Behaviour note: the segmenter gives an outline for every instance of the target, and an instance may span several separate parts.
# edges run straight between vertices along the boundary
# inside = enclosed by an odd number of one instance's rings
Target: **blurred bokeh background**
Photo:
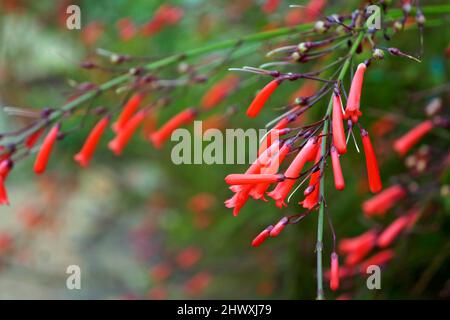
[[[89,130],[89,126],[76,131],[58,144],[45,175],[36,177],[32,171],[33,157],[18,163],[7,182],[11,205],[0,207],[0,298],[87,299],[139,298],[144,299],[214,298],[219,299],[265,298],[270,299],[310,299],[315,297],[315,243],[317,216],[312,214],[297,225],[291,226],[280,236],[254,249],[249,243],[258,232],[284,215],[300,213],[302,209],[294,202],[282,212],[271,203],[249,201],[236,219],[222,202],[231,196],[223,178],[228,173],[245,171],[246,165],[174,165],[170,158],[171,142],[159,151],[141,137],[135,137],[123,156],[116,157],[105,147],[112,134],[108,132],[88,169],[81,169],[73,160]],[[71,84],[87,81],[102,83],[116,75],[106,70],[85,70],[79,67],[79,61],[96,58],[95,49],[101,48],[114,52],[155,59],[225,39],[236,39],[241,36],[288,24],[294,15],[288,5],[294,2],[282,0],[276,11],[270,14],[263,11],[261,0],[198,0],[170,1],[171,5],[181,7],[184,13],[178,22],[163,29],[151,36],[134,35],[134,29],[148,22],[163,2],[155,0],[50,1],[0,0],[0,105],[27,108],[59,107],[66,100]],[[364,92],[365,112],[364,125],[368,127],[391,112],[399,116],[388,134],[376,139],[385,186],[408,173],[404,161],[392,152],[391,141],[409,129],[412,121],[424,119],[424,106],[436,95],[448,103],[448,90],[429,91],[449,83],[448,47],[450,36],[449,22],[444,20],[425,29],[423,63],[390,56],[369,70]],[[337,294],[326,290],[327,299],[344,295],[354,299],[450,298],[450,264],[449,211],[448,174],[439,177],[423,174],[414,177],[414,182],[426,188],[429,182],[439,180],[441,186],[417,200],[427,212],[414,229],[395,243],[395,257],[383,271],[381,290],[368,290],[365,285],[366,275],[360,275],[347,280]],[[362,216],[361,202],[370,197],[366,186],[363,156],[351,147],[342,165],[348,187],[342,192],[335,191],[329,180],[327,187],[327,213],[332,219],[338,239],[357,235],[378,223],[386,225],[386,220],[373,222]],[[175,90],[170,104],[161,115],[166,118],[177,109],[198,105],[202,95],[213,82],[227,74],[227,67],[256,66],[266,62],[265,53],[274,44],[270,41],[237,49],[226,65],[204,84]],[[244,85],[215,111],[223,115],[231,105],[237,110],[222,127],[261,127],[280,111],[268,108],[257,121],[245,119],[244,111],[254,93],[265,82],[259,78],[243,75]],[[419,32],[415,29],[394,36],[391,44],[416,55],[420,49]],[[65,23],[67,6],[75,3],[82,9],[81,30],[67,30]],[[423,143],[439,153],[448,153],[449,141],[448,132],[428,136]],[[82,290],[66,289],[67,265],[79,265],[82,271]],[[359,6],[360,1],[329,1],[324,13],[349,12]],[[0,132],[13,130],[23,123],[21,118],[0,111]],[[280,89],[280,94],[272,100],[274,107],[281,106],[300,86],[296,81]],[[325,233],[325,265],[328,266],[332,240],[327,226]],[[118,101],[113,91],[98,99],[98,105],[110,105]],[[322,113],[319,107],[308,114],[308,120],[317,120]],[[409,204],[399,202],[391,215],[405,211]],[[289,40],[299,41],[294,34]],[[311,67],[299,65],[298,70]],[[427,1],[438,4],[446,1]]]

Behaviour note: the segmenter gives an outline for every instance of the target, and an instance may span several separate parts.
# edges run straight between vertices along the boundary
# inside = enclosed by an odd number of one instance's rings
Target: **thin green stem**
[[[325,206],[324,198],[325,188],[325,174],[324,174],[327,139],[329,132],[330,117],[332,109],[332,97],[330,99],[326,113],[322,136],[321,152],[322,158],[320,166],[321,177],[320,180],[320,204],[318,216],[317,239],[316,248],[317,270],[317,299],[320,300],[324,299],[323,286],[323,269],[322,265],[323,237],[324,214]],[[365,35],[365,33],[361,31],[358,35],[350,50],[337,79],[338,83],[342,82],[348,71],[352,58]]]

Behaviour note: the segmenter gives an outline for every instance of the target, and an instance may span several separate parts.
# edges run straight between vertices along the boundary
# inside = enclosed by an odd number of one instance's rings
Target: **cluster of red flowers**
[[[115,121],[111,125],[111,120],[114,115],[115,110],[106,111],[100,107],[98,113],[101,117],[93,127],[87,137],[79,152],[74,156],[74,160],[82,167],[88,166],[106,130],[110,125],[115,136],[108,144],[108,148],[117,156],[121,155],[135,133],[141,126],[144,135],[156,148],[160,148],[167,142],[174,130],[182,126],[190,124],[197,117],[200,112],[207,112],[224,101],[226,97],[237,89],[239,82],[238,78],[234,76],[227,76],[216,83],[206,92],[202,99],[200,108],[189,108],[182,110],[164,123],[160,128],[155,127],[158,116],[159,101],[152,102],[145,106],[144,102],[149,93],[145,90],[137,91],[122,105]],[[0,205],[9,204],[5,183],[6,179],[16,160],[23,157],[15,154],[19,151],[18,145],[22,143],[26,151],[23,155],[28,155],[33,150],[38,150],[34,166],[34,170],[36,174],[44,173],[50,160],[52,152],[57,141],[64,138],[68,133],[62,130],[63,121],[52,122],[48,121],[54,111],[46,108],[41,114],[38,120],[25,128],[26,136],[20,141],[13,145],[0,145]],[[81,87],[81,92],[93,89],[92,84]],[[78,93],[68,99],[68,103],[79,95]],[[213,116],[205,119],[206,124],[210,120],[214,122]],[[222,124],[227,116],[225,114],[219,120]],[[43,136],[42,143],[38,144]]]
[[[340,190],[345,189],[345,181],[339,158],[347,152],[347,143],[350,136],[356,141],[353,135],[353,128],[359,128],[365,159],[369,191],[377,195],[363,203],[363,211],[367,217],[384,216],[391,208],[408,195],[407,189],[401,184],[395,184],[383,191],[377,158],[368,131],[361,126],[359,119],[362,115],[360,104],[365,71],[373,59],[383,59],[384,54],[381,49],[373,47],[373,58],[359,64],[354,74],[348,94],[344,94],[346,105],[344,110],[341,93],[345,91],[342,78],[327,80],[317,78],[321,71],[301,74],[285,73],[263,69],[245,67],[240,70],[273,77],[256,95],[247,110],[247,116],[253,118],[258,116],[271,97],[284,82],[300,79],[306,79],[312,83],[325,82],[324,86],[315,93],[297,97],[286,107],[288,111],[271,123],[272,127],[260,146],[257,158],[243,174],[230,174],[225,179],[234,195],[225,202],[226,207],[232,208],[236,217],[249,198],[260,199],[266,201],[266,196],[274,200],[277,207],[281,208],[286,207],[292,195],[309,179],[309,184],[304,190],[304,199],[298,203],[306,210],[304,213],[283,217],[276,223],[265,228],[252,240],[252,246],[260,246],[268,237],[277,237],[286,225],[296,223],[323,204],[323,177],[327,158],[331,158],[335,189]],[[338,290],[341,277],[363,272],[372,264],[382,265],[394,257],[394,251],[388,248],[402,232],[406,232],[413,227],[420,215],[420,210],[414,207],[405,214],[399,217],[383,230],[373,229],[359,237],[342,240],[339,244],[339,250],[331,253],[330,289]],[[330,38],[319,41],[302,42],[296,46],[284,46],[271,51],[268,55],[289,53],[285,59],[265,66],[287,65],[312,60],[316,55],[308,53],[310,49],[322,47],[333,43],[336,39]],[[446,121],[436,116],[419,124],[394,142],[394,150],[403,156],[427,134],[437,126],[441,126]],[[333,89],[327,114],[319,121],[310,125],[292,126],[293,121],[296,120],[325,95],[329,89]],[[315,32],[325,33],[333,22],[330,18],[322,24],[316,23]],[[388,48],[388,52],[393,55],[415,59],[395,48]],[[340,269],[338,253],[345,256],[345,266]],[[406,17],[409,12],[408,3],[404,2],[402,7]],[[274,9],[276,2],[266,1],[267,9]],[[290,159],[287,169],[281,170],[282,163]],[[376,248],[382,250],[370,257],[366,257]],[[327,54],[327,48],[317,56]],[[311,163],[308,169],[306,163]]]
[[[112,129],[116,134],[115,138],[109,142],[108,146],[116,155],[120,155],[136,131],[150,114],[149,108],[139,108],[144,97],[140,92],[131,97],[123,107],[122,111],[112,126]],[[111,116],[107,115],[100,119],[88,135],[81,149],[74,157],[81,167],[87,167],[92,158],[101,138],[109,124]],[[190,108],[184,110],[172,118],[165,124],[160,129],[150,132],[148,138],[157,148],[161,147],[170,136],[173,131],[179,127],[193,121],[197,113],[196,109]],[[57,140],[64,137],[64,132],[61,131],[61,123],[56,123],[49,130],[38,149],[38,151],[34,165],[34,173],[39,174],[45,173],[52,151]],[[0,206],[9,203],[5,185],[5,181],[9,173],[13,166],[13,161],[11,157],[15,150],[10,151],[1,145],[0,156]],[[45,127],[38,127],[25,139],[24,144],[27,149],[32,149],[45,132]]]
[[[418,220],[423,215],[424,209],[419,208],[418,204],[414,204],[405,210],[388,224],[385,228],[375,227],[356,237],[341,240],[338,245],[339,253],[345,256],[344,266],[333,272],[333,262],[334,256],[332,256],[332,267],[327,275],[330,279],[330,288],[336,289],[335,282],[339,283],[339,279],[353,277],[359,273],[366,274],[368,267],[372,265],[384,265],[394,257],[395,252],[392,246],[397,238],[402,234],[410,232]],[[385,218],[387,213],[392,210],[407,197],[414,198],[411,194],[418,190],[414,182],[409,189],[405,183],[395,183],[378,194],[363,202],[362,211],[367,218]],[[441,111],[442,101],[438,98],[434,98],[426,107],[426,114],[434,119],[423,121],[394,141],[393,148],[400,156],[404,156],[427,134],[436,126],[447,127],[449,123],[445,116],[437,116],[437,112]],[[417,153],[406,160],[406,164],[414,173],[415,166],[411,167],[411,163],[422,163],[415,158],[426,156],[427,151],[419,149]],[[444,156],[443,160],[435,159],[438,164],[437,169],[439,171],[448,167],[448,156]],[[391,128],[392,119],[385,118],[383,123],[390,122],[382,128]],[[367,256],[376,249],[380,250],[369,257]],[[381,121],[377,124],[381,130]],[[382,129],[380,133],[386,131]]]
[[[366,274],[368,267],[372,265],[382,266],[391,260],[395,256],[395,251],[390,247],[401,234],[410,231],[417,221],[420,216],[420,211],[416,208],[412,208],[411,210],[395,219],[385,228],[381,230],[374,228],[358,236],[351,238],[347,238],[340,240],[338,247],[339,253],[345,256],[344,265],[340,267],[337,262],[337,253],[333,252],[331,259],[331,270],[325,274],[330,278],[330,288],[337,291],[341,279],[352,277],[359,273]],[[367,201],[363,205],[363,211],[368,215],[368,207],[378,204],[385,208],[394,206],[397,196],[394,191],[400,186],[394,186],[387,189],[378,195]],[[368,255],[378,248],[380,250],[368,258]],[[385,202],[390,202],[386,206]]]
[[[350,129],[358,123],[358,119],[362,114],[360,110],[360,100],[366,64],[361,63],[358,67],[353,78],[345,110],[343,109],[339,89],[336,84],[332,98],[332,106],[331,127],[332,143],[324,145],[327,150],[322,150],[322,135],[315,134],[321,127],[313,127],[314,131],[308,128],[299,132],[307,134],[301,135],[293,128],[288,128],[289,123],[296,119],[292,112],[277,123],[267,136],[272,139],[265,139],[260,148],[259,156],[244,174],[230,174],[225,179],[234,193],[233,197],[225,202],[227,207],[234,208],[233,214],[237,215],[249,197],[265,200],[265,195],[275,200],[276,205],[280,208],[287,206],[286,201],[296,182],[299,178],[309,173],[310,179],[309,184],[304,193],[305,197],[300,203],[306,210],[314,210],[320,202],[320,179],[322,175],[321,162],[325,161],[326,155],[331,155],[335,186],[337,190],[342,190],[346,187],[340,163],[340,155],[346,154],[347,146],[344,125],[344,119],[348,119]],[[382,187],[378,166],[374,151],[367,131],[360,129],[365,153],[369,187],[373,193],[379,192]],[[276,89],[286,78],[279,76],[267,84],[256,96],[247,110],[247,115],[252,118],[257,116]],[[278,235],[285,225],[292,220],[285,217],[274,226],[270,226],[261,232],[253,242],[254,246],[260,245],[267,237]],[[284,173],[280,173],[280,165],[291,152],[298,152]],[[302,172],[308,162],[312,163],[311,168],[305,172]],[[272,191],[266,192],[271,184],[277,184]],[[304,142],[296,148],[295,143],[302,138]],[[292,132],[298,133],[294,136],[285,137]],[[276,139],[280,136],[285,136],[281,139]],[[299,106],[293,108],[298,111]]]

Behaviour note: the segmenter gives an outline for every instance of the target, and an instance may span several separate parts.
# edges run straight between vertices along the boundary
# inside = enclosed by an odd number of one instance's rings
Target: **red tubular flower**
[[[184,15],[184,12],[180,7],[164,4],[158,8],[153,17],[151,21],[146,24],[142,29],[142,34],[146,36],[150,36],[160,31],[164,26],[168,25],[172,25],[178,22]]]
[[[302,23],[312,22],[316,20],[320,16],[324,6],[326,5],[326,0],[311,0],[307,3],[305,8],[300,8],[289,10],[289,11],[285,18],[285,23],[289,26],[293,26]]]
[[[333,143],[339,153],[339,154],[343,154],[347,152],[346,145],[346,140],[343,123],[342,107],[341,100],[340,96],[334,92],[333,97],[332,122]]]
[[[377,244],[380,248],[384,248],[389,246],[397,237],[401,232],[407,225],[408,223],[408,217],[406,216],[402,216],[393,221],[380,235],[377,240]]]
[[[366,273],[368,267],[372,265],[380,266],[385,264],[389,261],[394,257],[394,251],[390,249],[386,250],[384,250],[372,256],[363,262],[361,263],[360,270],[361,273]]]
[[[151,134],[150,138],[152,142],[156,148],[161,148],[165,141],[169,138],[173,131],[181,126],[189,123],[193,121],[197,115],[197,111],[193,108],[189,108],[182,111],[173,117],[157,131]]]
[[[394,142],[394,148],[396,152],[403,156],[415,145],[428,133],[432,130],[433,126],[433,122],[430,120],[426,120],[418,125],[401,137]]]
[[[274,150],[278,149],[279,148],[279,151],[275,153],[274,153],[272,157],[267,165],[262,167],[261,169],[261,173],[270,174],[274,174],[278,172],[280,165],[291,150],[292,145],[290,141],[284,143],[280,149],[279,146],[280,142],[278,140],[278,145],[276,145],[276,149]],[[270,147],[273,148],[273,145]]]
[[[131,39],[135,36],[137,31],[135,23],[129,18],[123,18],[118,21],[117,21],[116,25],[119,32],[119,37],[120,35],[121,40],[127,41]]]
[[[286,128],[288,124],[292,121],[290,117],[291,116],[287,116],[285,117],[279,121],[278,122],[272,129],[273,130],[280,130]]]
[[[158,264],[154,267],[152,269],[150,272],[150,274],[153,279],[157,281],[163,281],[167,279],[171,274],[172,273],[172,269],[170,265],[166,263],[163,262]]]
[[[305,146],[301,149],[284,174],[287,179],[285,181],[278,183],[274,190],[273,190],[267,195],[276,200],[276,205],[281,208],[283,205],[286,206],[284,200],[294,185],[296,180],[294,179],[299,176],[303,168],[307,161],[311,161],[313,159],[317,152],[319,144],[317,139],[318,138],[314,137],[309,139]]]
[[[338,263],[338,274],[339,280],[342,279],[352,277],[356,274],[355,270],[353,267],[341,266]],[[324,276],[326,279],[331,280],[331,268],[326,270],[325,269]]]
[[[276,154],[279,148],[280,142],[278,139],[274,144],[257,158],[247,170],[244,174],[256,174],[261,173],[261,169],[263,166],[267,166],[271,163],[271,159],[274,154]],[[252,186],[248,186],[234,185],[229,188],[235,193],[245,189],[248,193],[254,187]]]
[[[284,181],[285,177],[281,174],[229,174],[225,179],[226,183],[232,185],[257,184],[260,183],[272,183],[277,182]]]
[[[254,161],[258,163],[260,169],[265,167],[269,167],[273,161],[272,160],[275,155],[279,153],[282,142],[278,139],[277,139],[265,150],[260,154],[259,154],[257,159]]]
[[[252,244],[253,247],[257,247],[261,245],[270,235],[270,233],[274,226],[270,225],[260,233],[253,239]]]
[[[82,148],[79,153],[74,156],[74,160],[78,162],[82,167],[86,167],[91,159],[98,144],[102,135],[106,128],[109,122],[109,117],[104,117],[97,123],[88,136]]]
[[[114,132],[118,132],[122,130],[133,115],[135,113],[145,96],[144,95],[140,93],[136,93],[130,98],[124,106],[122,111],[115,123],[114,123],[112,127]]]
[[[178,22],[183,17],[184,13],[183,9],[181,7],[169,5],[163,5],[165,4],[161,5],[157,13],[159,17],[160,15],[167,25],[172,25]]]
[[[265,2],[262,8],[265,13],[271,13],[277,10],[278,6],[279,6],[281,1],[279,0],[265,0]]]
[[[410,227],[411,223],[416,221],[419,212],[412,212],[412,213],[400,217],[393,221],[379,236],[377,240],[377,245],[381,248],[385,248],[389,246],[399,235],[403,230]]]
[[[233,197],[225,201],[225,206],[228,208],[233,208],[233,215],[237,216],[240,210],[244,205],[248,199],[250,192],[254,187],[251,185],[234,185],[229,188],[236,194]],[[262,164],[268,163],[272,154],[279,148],[280,141],[278,139],[273,145],[257,158],[247,170],[244,174],[256,174],[261,172],[261,168]]]
[[[181,269],[186,269],[190,268],[196,264],[201,258],[203,254],[201,250],[195,247],[189,247],[185,249],[177,256],[176,261],[178,265]]]
[[[55,124],[57,125],[53,126],[45,138],[41,146],[34,164],[34,172],[37,174],[42,174],[45,170],[54,144],[58,136],[60,128],[60,124]]]
[[[269,132],[265,137],[259,147],[258,151],[258,155],[262,154],[265,150],[271,146],[273,142],[278,140],[280,136],[282,136],[287,134],[292,130],[289,128],[278,129],[272,128]]]
[[[1,175],[0,178],[0,206],[5,205],[9,205],[9,201],[5,185],[4,184],[4,179]]]
[[[334,146],[331,147],[331,151],[332,165],[334,178],[335,188],[338,190],[343,190],[345,187],[345,183],[343,175],[339,158],[339,154],[337,150]]]
[[[240,189],[235,193],[233,197],[225,201],[225,206],[228,208],[233,208],[233,215],[236,216],[238,215],[240,210],[244,205],[248,199],[249,197],[249,192],[252,186],[247,186],[244,188]]]
[[[141,123],[142,123],[146,116],[146,111],[140,111],[133,116],[126,124],[122,130],[118,132],[117,136],[112,140],[108,143],[108,148],[113,151],[115,155],[121,155],[123,150]]]
[[[104,32],[104,27],[102,23],[98,21],[93,21],[84,26],[84,27],[81,34],[81,39],[84,44],[88,46],[90,46],[96,43],[99,38],[101,37]]]
[[[366,160],[366,165],[368,176],[369,188],[372,193],[377,193],[382,189],[382,185],[379,170],[377,161],[374,150],[367,131],[361,130],[362,139]]]
[[[360,262],[367,256],[373,248],[374,246],[374,241],[370,241],[366,240],[368,242],[362,242],[359,247],[355,250],[351,252],[346,256],[345,263],[348,266],[354,266]]]
[[[269,235],[271,236],[269,237],[274,237],[278,236],[285,227],[286,226],[288,222],[288,218],[287,217],[283,217],[270,231]]]
[[[402,186],[398,185],[393,185],[377,195],[365,201],[362,205],[362,209],[366,216],[383,215],[391,208],[401,199],[406,196],[406,191]]]
[[[349,253],[352,251],[358,250],[359,247],[365,243],[372,243],[375,241],[376,237],[377,234],[375,230],[370,230],[356,237],[342,239],[339,243],[339,252],[342,253]]]
[[[346,119],[350,118],[353,123],[357,123],[358,119],[362,114],[360,110],[360,100],[364,75],[366,69],[366,65],[364,63],[360,63],[358,66],[352,81],[345,111],[345,117]]]
[[[283,81],[280,79],[275,79],[270,82],[262,89],[260,91],[256,96],[252,102],[247,110],[247,116],[252,118],[257,116],[263,107],[266,102],[280,84]]]
[[[155,17],[144,26],[142,27],[141,32],[142,34],[146,36],[150,36],[155,34],[159,32],[159,31],[163,29],[165,23],[164,22],[162,19],[157,19],[159,18]]]
[[[239,78],[235,76],[230,76],[223,79],[209,89],[206,93],[202,98],[202,107],[205,109],[210,109],[218,104],[225,98],[235,89],[239,82]]]
[[[3,205],[9,205],[9,201],[6,188],[5,185],[5,181],[9,173],[13,166],[13,162],[9,159],[5,159],[0,162],[0,206]]]
[[[406,230],[408,230],[412,229],[419,218],[421,213],[417,208],[413,208],[408,212],[407,217],[408,215],[408,222],[406,226]]]
[[[40,128],[42,129],[39,129],[26,138],[24,142],[26,148],[30,149],[33,147],[44,132],[45,130],[45,128]]]
[[[0,162],[0,178],[6,179],[13,166],[13,162],[9,159],[5,159]]]
[[[307,187],[308,192],[306,192],[306,196],[305,198],[301,203],[303,207],[309,210],[313,209],[318,203],[319,202],[320,186],[320,180],[321,172],[318,168],[317,171],[313,172],[311,175],[308,188]],[[317,166],[321,159],[321,151],[319,147],[316,152],[315,166],[316,164]]]
[[[360,262],[373,248],[377,237],[377,232],[374,230],[370,230],[357,237],[344,239],[339,242],[339,252],[348,254],[344,263],[349,266],[353,266]]]
[[[200,271],[193,276],[188,280],[186,281],[184,290],[186,294],[193,296],[202,294],[204,290],[208,287],[213,278],[212,278],[211,274],[205,271]]]
[[[370,131],[370,132],[376,136],[381,137],[382,137],[389,133],[396,128],[397,121],[396,119],[391,113],[380,118],[372,124]]]
[[[339,264],[338,255],[334,251],[331,255],[331,267],[330,282],[330,286],[331,290],[336,291],[339,287]]]
[[[327,1],[325,0],[311,0],[308,3],[307,7],[306,5],[306,12],[308,16],[309,19],[311,19],[315,20],[318,15],[319,17],[324,7],[327,3]]]
[[[262,168],[261,172],[268,174],[273,174],[277,172],[281,163],[285,160],[284,159],[291,149],[291,143],[285,143],[281,148],[279,152],[272,158],[269,166]],[[250,190],[250,195],[255,199],[261,199],[265,200],[264,195],[271,183],[260,183]]]

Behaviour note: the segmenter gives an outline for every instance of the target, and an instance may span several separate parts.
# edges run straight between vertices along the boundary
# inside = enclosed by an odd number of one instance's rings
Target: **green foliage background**
[[[221,165],[173,165],[170,159],[171,143],[159,151],[137,136],[121,157],[114,157],[105,146],[113,133],[107,134],[89,169],[80,169],[72,159],[90,129],[90,124],[60,142],[52,158],[48,174],[58,187],[53,195],[61,200],[41,201],[42,187],[32,175],[32,158],[19,163],[7,183],[12,205],[0,208],[0,230],[7,230],[18,237],[22,254],[4,258],[0,278],[0,298],[111,298],[128,297],[149,298],[152,288],[165,288],[168,298],[234,298],[307,299],[315,298],[315,259],[316,213],[256,249],[250,246],[251,239],[264,227],[278,220],[283,213],[271,203],[249,201],[236,219],[221,203],[232,195],[223,181],[225,174],[245,171],[245,166]],[[0,13],[0,102],[4,105],[38,108],[62,105],[69,80],[103,82],[111,77],[109,73],[79,70],[76,62],[92,55],[94,49],[81,44],[79,31],[66,30],[58,21],[58,11],[63,1],[23,1],[20,11]],[[115,26],[118,19],[129,17],[139,25],[148,21],[162,1],[85,0],[78,3],[82,11],[82,25],[98,20],[103,23],[105,31],[95,46],[122,53],[162,57],[222,40],[257,32],[269,23],[281,23],[290,1],[284,1],[280,10],[269,16],[260,11],[260,1],[204,1],[200,0],[170,1],[183,7],[186,12],[181,22],[150,38],[138,37],[127,42],[119,40]],[[368,291],[365,285],[365,277],[361,276],[347,283],[339,293],[325,292],[328,299],[345,293],[356,299],[445,298],[450,297],[449,268],[449,201],[436,192],[436,197],[432,199],[438,209],[420,223],[413,233],[400,239],[395,245],[396,257],[383,272],[382,290]],[[439,25],[425,29],[425,54],[421,63],[389,56],[371,66],[364,88],[364,124],[367,128],[385,112],[393,112],[410,120],[421,120],[426,99],[411,104],[411,94],[448,83],[449,62],[443,54],[450,40],[448,21],[442,21]],[[342,163],[347,185],[346,191],[338,192],[327,184],[327,214],[332,218],[338,239],[358,235],[374,224],[363,217],[360,204],[371,195],[360,191],[365,172],[363,156],[351,148]],[[230,121],[230,127],[261,127],[279,113],[268,107],[257,120],[248,120],[243,113],[255,91],[265,83],[264,79],[254,78],[222,105],[219,113],[229,105],[235,105],[239,111]],[[26,204],[52,214],[56,226],[29,234],[21,229],[17,219],[18,210]],[[163,112],[164,119],[183,108],[198,105],[200,97],[215,80],[211,78],[206,84],[174,91],[172,104]],[[212,222],[207,228],[199,229],[194,224],[194,214],[188,207],[189,199],[201,192],[211,193],[217,201],[206,214]],[[269,42],[251,48],[229,62],[229,67],[256,66],[264,62]],[[385,187],[398,175],[406,172],[403,161],[388,150],[383,157],[382,175]],[[390,44],[414,55],[420,49],[417,29],[397,34]],[[175,256],[190,245],[200,249],[203,257],[192,269],[184,270],[176,267]],[[185,289],[186,282],[198,272],[208,272],[212,278],[210,285],[198,296],[190,296]],[[80,265],[83,271],[82,291],[65,290],[65,267],[70,264]],[[174,266],[172,275],[162,283],[152,278],[149,271],[162,261]],[[275,107],[283,105],[300,84],[296,82],[283,86],[270,103]],[[358,6],[358,1],[333,1],[325,13],[347,12]],[[448,151],[448,132],[428,137],[425,142]],[[16,128],[20,122],[0,112],[0,131]],[[412,126],[404,120],[385,141],[376,141],[389,147],[389,142]],[[325,265],[329,264],[331,237],[328,226],[325,233]],[[318,120],[326,106],[325,101],[315,106],[309,118]],[[96,101],[107,106],[118,102],[112,93]],[[248,9],[240,15],[231,9],[248,2]],[[300,213],[295,200],[285,212],[289,214]],[[435,177],[425,175],[419,182],[423,183]],[[418,284],[425,276],[427,284],[417,289]],[[407,204],[399,203],[396,211],[401,212]],[[228,72],[224,67],[217,80]],[[300,65],[297,72],[310,66]],[[380,223],[386,224],[393,215]]]

